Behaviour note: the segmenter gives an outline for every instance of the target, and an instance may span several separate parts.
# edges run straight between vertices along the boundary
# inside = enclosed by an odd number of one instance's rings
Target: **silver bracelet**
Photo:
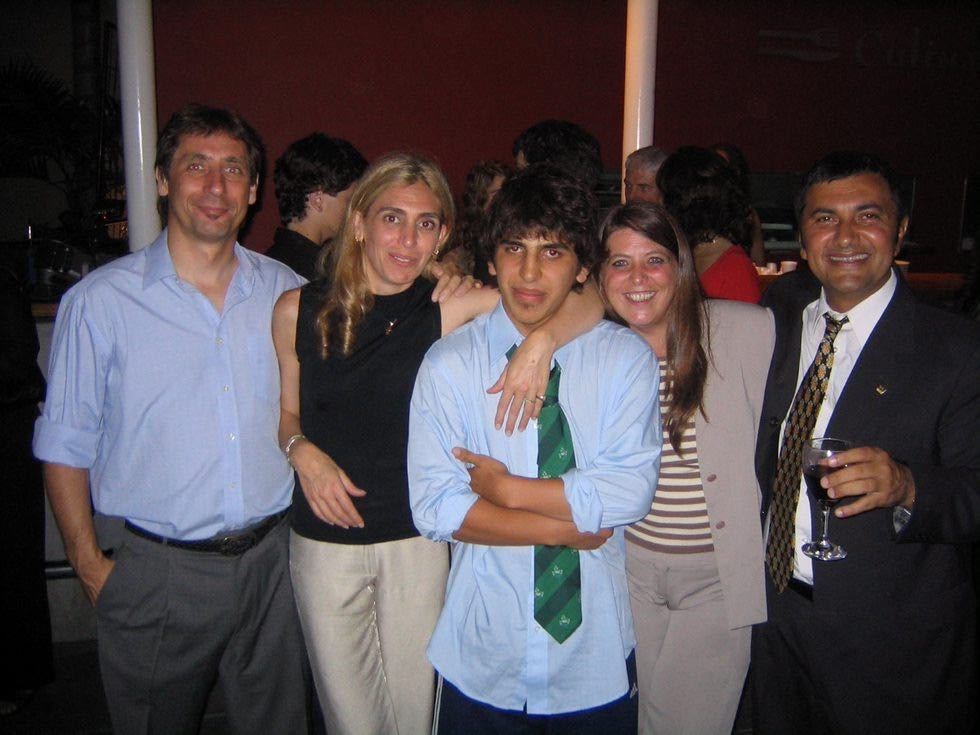
[[[288,462],[291,464],[291,453],[294,446],[298,441],[307,439],[304,434],[298,433],[289,437],[283,449],[283,452]]]

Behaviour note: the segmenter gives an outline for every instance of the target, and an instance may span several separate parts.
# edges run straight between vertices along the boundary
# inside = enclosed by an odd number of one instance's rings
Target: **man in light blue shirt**
[[[550,170],[533,167],[507,180],[494,202],[484,245],[502,294],[497,310],[437,342],[419,371],[412,403],[409,449],[410,496],[416,525],[428,538],[455,542],[446,602],[429,647],[429,657],[443,679],[437,716],[440,733],[529,732],[548,726],[550,732],[627,732],[636,730],[635,676],[630,667],[634,640],[625,575],[623,526],[640,518],[649,510],[659,466],[660,442],[657,368],[644,342],[628,331],[605,321],[557,351],[554,360],[560,371],[556,396],[572,442],[557,453],[573,452],[575,465],[552,478],[544,469],[545,439],[536,428],[510,436],[494,427],[497,398],[485,392],[506,364],[509,349],[559,308],[572,289],[583,283],[598,257],[594,198],[580,186]],[[542,585],[536,579],[537,545],[577,547],[580,624],[560,636],[539,617],[534,600]],[[553,575],[570,574],[556,567]]]
[[[114,729],[117,733],[197,731],[214,680],[222,682],[230,726],[238,733],[300,732],[305,729],[301,642],[287,567],[287,527],[282,521],[292,498],[293,474],[277,444],[279,405],[278,369],[271,337],[271,314],[278,295],[303,281],[287,267],[240,247],[235,238],[257,190],[262,145],[254,131],[235,112],[193,105],[176,113],[161,133],[156,164],[158,188],[168,227],[153,244],[91,273],[62,299],[56,324],[49,375],[51,389],[35,432],[34,451],[44,461],[48,493],[70,560],[98,616],[100,663]],[[111,560],[101,552],[92,526],[92,507],[99,513],[125,519],[128,532]]]

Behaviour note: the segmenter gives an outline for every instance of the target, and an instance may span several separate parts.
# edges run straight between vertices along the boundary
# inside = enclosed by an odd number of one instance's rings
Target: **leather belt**
[[[810,601],[813,601],[813,586],[792,576],[787,585],[790,590]]]
[[[124,525],[127,530],[137,536],[159,544],[185,550],[206,553],[215,553],[227,556],[240,556],[261,542],[279,523],[288,514],[288,509],[268,517],[248,528],[226,535],[207,539],[191,541],[167,538],[153,533],[133,524],[127,520]]]

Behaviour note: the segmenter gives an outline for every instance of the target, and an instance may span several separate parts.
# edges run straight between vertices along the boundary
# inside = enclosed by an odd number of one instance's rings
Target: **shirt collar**
[[[524,338],[511,321],[504,308],[501,300],[490,314],[488,321],[487,330],[490,364],[494,364],[501,360],[506,360],[506,352],[515,344],[519,345]]]
[[[142,287],[147,288],[158,281],[168,278],[178,279],[175,267],[167,245],[167,231],[166,227],[155,240],[144,251],[146,260]],[[236,242],[234,248],[235,256],[238,262],[238,266],[228,290],[235,288],[244,296],[249,296],[253,287],[257,271],[252,254]]]
[[[173,262],[166,244],[167,240],[167,229],[164,229],[156,239],[144,249],[145,264],[143,282],[143,287],[147,288],[158,281],[171,277],[176,278],[176,272]]]
[[[844,327],[853,330],[862,345],[866,342],[892,298],[897,287],[897,279],[893,269],[889,272],[889,277],[884,285],[844,314],[835,311],[827,304],[825,291],[822,287],[819,299],[812,305],[808,315],[810,328],[823,333],[824,325],[823,314],[829,312],[836,318],[841,318],[846,315],[849,323]]]

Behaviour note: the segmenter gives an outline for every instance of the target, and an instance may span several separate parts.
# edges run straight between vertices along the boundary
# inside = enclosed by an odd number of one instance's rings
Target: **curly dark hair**
[[[750,202],[733,169],[719,154],[707,149],[694,146],[683,146],[669,156],[658,172],[657,183],[662,192],[666,208],[678,221],[692,247],[711,240],[716,236],[722,236],[746,248],[751,241],[751,232],[749,224]]]
[[[560,169],[583,184],[589,191],[595,189],[601,177],[603,170],[599,140],[575,123],[562,120],[547,120],[538,123],[523,131],[513,143],[512,154],[516,157],[522,152],[527,164],[548,163]]]
[[[165,181],[169,178],[171,163],[183,137],[191,135],[207,136],[224,134],[243,143],[246,149],[249,179],[254,184],[259,181],[264,150],[260,136],[243,117],[235,111],[192,103],[175,112],[170,118],[159,135],[155,165],[155,169]],[[168,202],[166,197],[158,197],[157,210],[165,221],[168,215]]]
[[[322,191],[333,196],[346,189],[359,179],[367,167],[367,161],[353,145],[344,139],[329,137],[319,131],[290,144],[276,162],[274,169],[274,184],[282,223],[287,224],[303,217],[306,210],[306,196],[315,191]]]
[[[594,194],[562,171],[550,165],[538,164],[517,172],[507,179],[492,203],[480,240],[482,257],[491,261],[498,244],[504,241],[538,237],[551,237],[572,248],[581,266],[591,269],[599,260],[598,223],[598,205]]]
[[[733,144],[729,143],[717,143],[711,146],[711,150],[719,155],[726,161],[733,171],[739,184],[749,196],[751,202],[751,183],[750,172],[747,159],[741,149]]]

